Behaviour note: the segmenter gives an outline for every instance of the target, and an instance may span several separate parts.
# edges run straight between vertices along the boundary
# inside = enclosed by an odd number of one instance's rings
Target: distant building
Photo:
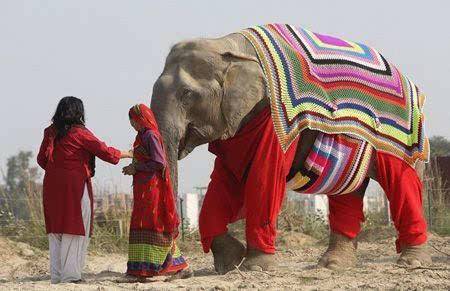
[[[364,198],[364,202],[363,206],[365,214],[366,213],[373,213],[380,212],[384,211],[385,207],[385,200],[387,199],[382,188],[381,187],[378,183],[372,180],[371,180],[365,193]]]
[[[183,217],[185,227],[186,226],[191,229],[195,229],[198,228],[198,221],[200,206],[200,195],[196,193],[185,193],[180,195]]]

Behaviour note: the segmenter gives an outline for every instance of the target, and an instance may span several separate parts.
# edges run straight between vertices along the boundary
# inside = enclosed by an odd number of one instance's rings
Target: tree
[[[29,219],[28,204],[29,194],[36,191],[38,187],[37,184],[37,180],[39,177],[38,167],[30,167],[30,160],[33,156],[32,151],[18,151],[20,152],[16,155],[9,157],[7,161],[7,170],[5,178],[4,176],[5,184],[4,191],[6,194],[4,198],[3,207],[7,205],[9,209],[13,214],[16,219]]]
[[[434,136],[430,138],[430,151],[431,157],[444,156],[450,156],[450,141],[446,138],[442,136]]]

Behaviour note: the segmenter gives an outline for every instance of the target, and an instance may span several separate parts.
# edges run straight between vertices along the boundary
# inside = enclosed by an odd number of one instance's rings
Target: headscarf
[[[156,120],[152,111],[150,108],[143,104],[138,104],[129,109],[129,115],[130,119],[140,126],[141,128],[151,130],[152,132],[157,138],[164,152],[166,159],[167,155],[165,149],[158,127]],[[164,180],[170,180],[169,170],[167,166],[166,166],[163,174]],[[139,143],[140,134],[138,134],[135,141],[135,145]],[[170,187],[171,192],[173,187]]]
[[[143,104],[138,104],[129,109],[129,116],[131,120],[132,120],[143,128],[149,129],[153,131],[159,138],[161,136],[160,135],[157,123],[154,117],[154,115],[151,109],[145,105]]]

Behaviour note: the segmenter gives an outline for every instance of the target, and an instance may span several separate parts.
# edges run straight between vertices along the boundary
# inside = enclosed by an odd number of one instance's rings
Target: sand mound
[[[47,273],[48,265],[48,254],[40,250],[36,249],[25,243],[17,243],[0,237],[0,260],[3,264],[0,264],[0,280],[14,280],[14,279],[44,275]]]

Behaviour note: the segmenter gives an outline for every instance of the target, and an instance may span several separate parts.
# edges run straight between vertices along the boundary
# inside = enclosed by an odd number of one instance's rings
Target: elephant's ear
[[[257,60],[249,59],[244,59],[248,61],[240,61],[230,62],[223,75],[223,82],[222,86],[223,90],[223,96],[221,104],[221,110],[224,118],[227,124],[227,132],[223,138],[225,139],[233,136],[238,130],[241,122],[247,114],[249,114],[253,108],[265,95],[265,84],[262,70]]]

